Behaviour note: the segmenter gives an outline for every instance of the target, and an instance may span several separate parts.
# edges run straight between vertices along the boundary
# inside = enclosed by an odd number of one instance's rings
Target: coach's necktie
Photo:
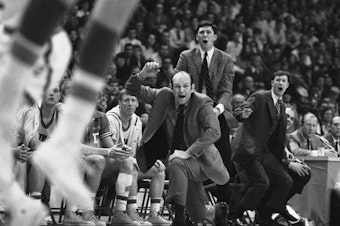
[[[212,85],[209,74],[209,70],[208,66],[207,57],[208,55],[206,51],[205,53],[201,70],[201,76],[200,80],[203,81],[204,81],[206,88],[206,93],[209,97],[213,98],[213,90]],[[201,82],[200,92],[203,88],[203,82]]]
[[[184,113],[185,105],[181,105],[178,107],[177,114],[176,123],[173,136],[172,146],[171,150],[171,154],[173,153],[175,149],[182,150],[186,149],[185,148],[184,141],[183,127],[184,123]]]
[[[280,116],[281,109],[282,105],[282,100],[280,99],[278,99],[276,105],[275,106],[277,110],[278,116]]]

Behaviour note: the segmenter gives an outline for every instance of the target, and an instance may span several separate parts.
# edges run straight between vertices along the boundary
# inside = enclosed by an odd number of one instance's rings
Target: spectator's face
[[[289,85],[288,78],[286,75],[283,75],[279,76],[275,76],[271,83],[272,89],[275,95],[279,97],[282,97]]]
[[[199,44],[204,51],[206,51],[210,50],[213,46],[217,38],[217,36],[214,32],[211,26],[207,26],[205,27],[200,27],[196,35],[196,38]]]
[[[336,138],[340,138],[340,117],[338,116],[337,116],[333,118],[331,126],[331,134]]]
[[[139,47],[134,47],[133,52],[133,53],[135,56],[140,57],[142,55],[142,51],[140,47],[138,46]]]
[[[166,31],[162,33],[162,40],[164,43],[168,43],[170,39],[170,35],[169,32]]]
[[[162,67],[165,68],[170,68],[170,67],[172,63],[170,58],[164,58],[162,62]]]
[[[239,107],[240,107],[241,104],[245,101],[245,97],[242,95],[240,95],[236,94],[235,96],[234,94],[232,101],[232,105],[233,109],[235,109]]]
[[[302,127],[303,134],[304,134],[306,138],[310,138],[314,135],[315,135],[317,128],[317,119],[313,117],[310,117],[305,119]]]
[[[161,56],[168,56],[169,54],[169,47],[165,45],[162,45],[160,48],[159,52]]]
[[[180,105],[187,104],[190,99],[191,95],[194,91],[194,84],[191,85],[191,81],[190,76],[186,73],[182,72],[178,72],[172,79],[172,87],[174,98],[176,103]]]
[[[156,40],[155,34],[154,36],[153,34],[148,36],[148,42],[150,46],[151,44],[151,46],[155,44]]]
[[[295,116],[294,111],[290,108],[286,108],[286,111],[285,111],[287,118],[287,130],[289,130],[294,124]]]
[[[248,76],[247,76],[244,81],[245,87],[249,89],[252,89],[254,86],[254,81],[252,77]]]
[[[126,46],[125,49],[126,54],[130,56],[133,54],[133,46]]]
[[[157,4],[156,7],[155,11],[158,15],[159,14],[163,13],[163,8],[162,4]]]
[[[117,95],[118,95],[118,94],[120,90],[118,82],[114,82],[113,84],[112,82],[112,94]]]
[[[50,89],[46,92],[44,100],[44,104],[52,106],[57,104],[60,101],[61,97],[61,93],[59,87],[55,87]]]
[[[131,29],[130,31],[129,29],[128,36],[130,39],[134,39],[136,36],[136,30],[135,29]]]
[[[143,22],[137,22],[136,25],[136,30],[140,32],[141,31],[144,29],[144,25]]]
[[[128,95],[126,94],[122,96],[122,100],[119,100],[119,105],[121,109],[121,112],[127,115],[133,115],[131,114],[135,113],[136,109],[138,106],[138,101],[136,97],[134,96]]]
[[[333,111],[332,110],[328,110],[324,112],[323,117],[323,121],[328,122],[330,122],[332,119],[333,115]]]

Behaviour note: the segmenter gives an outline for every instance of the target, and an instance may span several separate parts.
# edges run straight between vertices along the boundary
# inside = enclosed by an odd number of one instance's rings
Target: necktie
[[[181,39],[180,30],[178,29],[176,29],[177,39],[180,40]]]
[[[282,104],[282,100],[280,99],[278,99],[276,105],[275,106],[277,110],[278,116],[280,116],[281,108]]]
[[[335,145],[334,147],[336,151],[338,156],[339,156],[339,149],[338,151],[339,147],[338,149],[339,142],[340,141],[336,140]]]
[[[183,128],[184,120],[184,110],[185,106],[184,105],[180,105],[178,109],[177,117],[176,119],[176,123],[174,131],[172,145],[171,150],[171,154],[173,153],[175,149],[183,150],[185,149],[184,140]]]
[[[208,56],[207,52],[205,52],[204,58],[201,70],[200,88],[200,91],[202,91],[203,87],[203,78],[205,83],[207,95],[212,98],[213,98],[213,91],[211,81],[209,76],[209,72],[207,60],[207,56]]]
[[[309,139],[307,139],[307,149],[309,150],[313,150],[312,147],[311,140]]]

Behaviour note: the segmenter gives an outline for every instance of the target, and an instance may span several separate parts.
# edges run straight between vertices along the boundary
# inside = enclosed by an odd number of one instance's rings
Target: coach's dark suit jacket
[[[268,91],[260,91],[252,94],[244,104],[242,104],[240,108],[246,107],[251,108],[253,112],[250,117],[243,122],[235,138],[232,148],[233,151],[232,156],[233,161],[248,161],[258,157],[260,153],[263,153],[263,150],[270,150],[279,161],[280,163],[284,156],[284,151],[286,132],[286,122],[285,107],[283,102],[281,109],[280,117],[277,116],[277,111],[274,105],[270,90]],[[235,116],[240,119],[240,115],[241,111],[235,111]]]
[[[200,163],[205,174],[217,184],[225,184],[229,179],[229,174],[223,163],[220,155],[213,143],[220,138],[220,133],[219,122],[213,110],[213,104],[210,98],[195,91],[192,95],[186,110],[184,121],[184,142],[188,148],[187,152],[197,158]],[[167,88],[157,89],[151,89],[150,87],[142,86],[140,81],[133,75],[127,82],[126,89],[134,95],[142,99],[147,103],[152,104],[152,108],[148,122],[144,131],[141,143],[141,147],[137,152],[137,161],[142,171],[147,171],[156,159],[160,159],[168,154],[163,152],[169,150],[169,146],[165,140],[161,140],[155,141],[159,144],[157,149],[146,148],[147,143],[151,141],[159,130],[164,127],[166,116],[176,113],[174,97],[171,89]],[[160,135],[158,138],[162,138]]]
[[[216,104],[220,103],[224,105],[225,112],[224,113],[229,128],[236,127],[235,122],[237,122],[232,114],[232,109],[231,104],[233,85],[234,74],[233,63],[231,56],[224,52],[214,47],[214,51],[209,68],[209,73],[211,80],[213,88],[214,94],[213,99]],[[176,66],[176,71],[185,71],[191,75],[192,75],[196,90],[199,88],[200,75],[201,73],[202,59],[200,53],[199,47],[193,48],[195,49],[187,50],[182,52]]]

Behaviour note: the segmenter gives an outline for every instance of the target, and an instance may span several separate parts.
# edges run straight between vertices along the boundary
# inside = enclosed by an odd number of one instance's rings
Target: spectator
[[[324,136],[327,140],[332,146],[336,152],[338,157],[340,156],[340,121],[340,117],[338,116],[334,116],[331,121],[330,132]]]
[[[152,57],[157,51],[156,39],[156,35],[153,33],[149,33],[148,36],[144,48],[145,46],[144,52],[143,50],[143,55],[144,55],[146,60],[150,60]]]
[[[241,94],[234,94],[232,100],[232,102],[231,102],[233,110],[235,110],[240,107],[242,103],[246,100],[245,96],[244,96]]]
[[[269,73],[267,69],[264,64],[260,55],[253,55],[251,58],[251,63],[249,67],[245,69],[244,75],[245,77],[249,76],[253,78],[254,82],[254,85],[255,89],[264,89],[270,86],[270,82],[268,78],[269,77],[268,75]]]
[[[136,33],[136,39],[141,41],[142,43],[142,44],[146,42],[147,38],[148,35],[144,26],[144,25],[143,21],[138,21],[135,23]]]
[[[163,11],[163,6],[161,3],[157,3],[155,6],[154,10],[148,13],[146,20],[146,26],[149,31],[153,32],[157,32],[157,29],[158,31],[160,25],[165,25],[167,29],[169,26],[169,20],[168,18]]]
[[[164,57],[165,58],[168,57],[172,57],[170,50],[170,46],[166,44],[161,44],[159,49],[156,53],[152,55],[151,60],[156,62],[160,64],[161,66],[163,62]]]
[[[196,29],[198,25],[199,22],[197,17],[192,17],[189,25],[185,27],[184,32],[185,30],[185,40],[187,48],[190,49],[197,47],[196,33]]]
[[[120,91],[119,83],[118,80],[113,80],[108,83],[109,87],[106,92],[107,98],[107,110],[109,110],[116,106],[118,103],[118,95]]]
[[[130,27],[127,32],[127,36],[123,38],[119,41],[119,46],[117,50],[118,52],[122,52],[125,51],[125,47],[127,43],[129,43],[133,45],[137,45],[142,46],[142,44],[141,40],[137,39],[137,32],[135,27]]]
[[[320,155],[333,156],[337,155],[334,149],[326,139],[316,134],[316,131],[318,119],[313,113],[308,113],[303,116],[301,128],[289,135],[289,148],[295,156],[318,156],[320,150]]]
[[[117,72],[116,77],[122,81],[122,83],[125,83],[131,73],[132,60],[133,52],[133,44],[129,43],[127,43],[124,48],[124,51],[119,53],[115,56],[114,60],[116,67]]]
[[[287,118],[287,134],[290,134],[294,132],[300,127],[299,123],[299,119],[297,111],[291,106],[287,106],[285,111]],[[289,139],[286,140],[289,141]],[[287,146],[288,148],[288,145]]]
[[[137,67],[140,69],[146,63],[146,59],[143,54],[142,50],[142,46],[138,45],[133,45],[133,53],[131,59],[130,68]]]
[[[162,65],[159,72],[157,76],[157,83],[156,87],[159,88],[166,87],[170,87],[170,79],[175,72],[175,70],[173,66],[173,64],[170,57],[164,57],[163,60]]]
[[[240,32],[235,32],[233,35],[233,36],[232,40],[227,43],[226,52],[232,56],[234,62],[236,62],[242,51],[243,46],[242,48],[243,43],[242,36]]]
[[[178,55],[185,47],[185,32],[183,28],[183,24],[181,19],[180,18],[176,18],[174,21],[174,27],[168,31],[170,36],[169,38],[170,40],[170,45],[173,49],[174,50],[174,54]]]
[[[334,109],[330,107],[327,107],[323,109],[322,108],[320,116],[321,122],[320,120],[321,131],[320,135],[327,135],[330,131],[331,124],[332,120],[335,115]]]

